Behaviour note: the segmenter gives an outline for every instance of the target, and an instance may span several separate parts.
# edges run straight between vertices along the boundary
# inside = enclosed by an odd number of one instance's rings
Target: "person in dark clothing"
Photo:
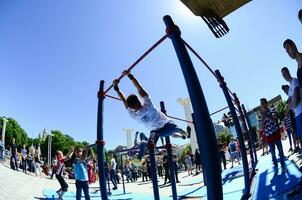
[[[23,143],[23,149],[21,150],[22,158],[22,168],[24,173],[26,174],[27,172],[27,151],[25,146]]]
[[[11,149],[11,168],[18,171],[17,155],[17,145],[15,143],[15,139],[14,137],[12,142]]]
[[[164,150],[165,155],[164,153],[163,160],[163,164],[165,175],[164,185],[167,183],[170,183],[170,177],[169,170],[168,157],[165,151]],[[167,181],[168,179],[168,182]]]
[[[161,157],[158,157],[157,164],[157,169],[159,177],[162,177],[163,175],[163,171],[162,173],[163,167],[163,163],[161,162],[163,162]]]
[[[220,164],[222,161],[223,165],[225,171],[226,168],[226,160],[225,153],[225,149],[224,145],[220,142],[218,142],[218,150],[219,152]]]
[[[179,183],[180,183],[179,179],[178,178],[178,160],[177,155],[173,155],[173,163],[174,171],[176,179],[176,182]]]
[[[201,169],[201,159],[199,151],[199,149],[196,149],[195,152],[195,156],[194,154],[195,159],[196,171],[196,175],[200,173]]]

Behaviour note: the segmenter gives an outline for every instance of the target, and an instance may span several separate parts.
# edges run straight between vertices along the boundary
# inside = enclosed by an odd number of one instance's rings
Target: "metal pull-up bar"
[[[153,45],[141,56],[126,70],[129,71],[130,71],[142,60],[153,50],[169,36],[166,34]],[[112,87],[113,89],[113,87],[112,83],[108,88],[108,89],[105,90],[105,95]],[[116,80],[120,81],[124,76],[125,75],[122,75]]]

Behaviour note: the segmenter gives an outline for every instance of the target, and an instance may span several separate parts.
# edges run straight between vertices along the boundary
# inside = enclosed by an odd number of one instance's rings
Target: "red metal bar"
[[[153,50],[162,42],[169,36],[167,34],[165,35],[152,46],[140,57],[126,70],[130,71],[142,60]],[[113,89],[113,85],[111,83],[111,87],[110,85],[106,91],[105,89],[105,95],[112,87]],[[124,76],[122,75],[118,78],[119,82]]]

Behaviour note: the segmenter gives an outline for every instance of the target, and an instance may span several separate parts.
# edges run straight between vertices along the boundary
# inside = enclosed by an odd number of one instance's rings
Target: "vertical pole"
[[[203,177],[204,186],[208,185],[207,184],[206,182],[206,178],[205,173],[206,175],[204,164],[205,163],[201,162],[201,166]],[[195,130],[196,125],[195,125],[196,123],[194,115],[194,113],[192,113],[192,120],[194,128]],[[198,134],[196,135],[197,141],[199,141],[199,136]],[[204,155],[200,153],[200,158],[201,157]],[[201,160],[205,160],[203,159],[201,158]],[[200,152],[200,150],[198,151]]]
[[[121,173],[123,188],[123,192],[125,195],[125,185],[123,173],[123,154],[121,154]]]
[[[240,117],[242,122],[244,132],[246,133],[248,138],[246,139],[248,140],[249,152],[252,165],[252,169],[254,170],[255,166],[255,164],[252,148],[250,132],[248,130],[245,119],[242,109],[240,105],[240,102],[236,94],[237,93],[233,93],[234,98],[235,102],[236,105],[239,112]]]
[[[166,147],[168,159],[169,168],[170,176],[171,186],[172,190],[172,194],[173,200],[177,200],[177,195],[176,184],[174,170],[173,158],[172,147],[171,145],[169,136],[167,136],[166,138],[165,136],[166,143]],[[167,114],[166,112],[165,105],[163,101],[161,101],[160,104],[161,112],[165,114],[165,115]]]
[[[249,130],[251,138],[251,142],[254,155],[255,160],[253,161],[255,161],[254,165],[255,164],[254,169],[254,171],[257,163],[258,158],[257,160],[257,155],[255,145],[255,136],[252,131],[252,127],[250,121],[250,119],[248,117],[244,104],[242,104],[242,107],[243,113],[245,117]]]
[[[2,129],[2,136],[3,150],[3,155],[2,156],[4,160],[5,152],[5,137],[6,125],[8,120],[7,119],[3,117],[2,120],[3,120]]]
[[[242,200],[243,199],[245,199],[249,193],[249,170],[248,163],[245,146],[243,137],[239,121],[230,95],[228,90],[227,85],[224,80],[224,79],[220,73],[219,70],[216,70],[215,73],[217,77],[217,81],[219,82],[229,107],[233,120],[237,134],[239,141],[241,151],[243,167],[245,184],[245,189]]]
[[[148,143],[148,148],[150,157],[151,171],[151,178],[153,189],[154,198],[155,200],[159,200],[160,199],[159,195],[159,191],[158,184],[156,166],[155,155],[154,151],[155,145],[153,141],[154,140],[149,140]]]
[[[106,186],[106,182],[104,164],[104,147],[105,143],[103,139],[103,103],[105,98],[104,91],[104,80],[101,80],[99,88],[98,97],[98,104],[97,123],[97,148],[98,156],[97,154],[98,162],[99,182],[101,192],[102,200],[108,200],[108,196]]]
[[[193,111],[195,116],[196,124],[196,134],[200,136],[198,136],[199,140],[197,140],[200,151],[200,153],[204,155],[202,157],[206,173],[207,189],[207,193],[208,199],[215,200],[219,200],[223,199],[221,175],[219,170],[220,166],[218,159],[218,150],[216,140],[216,136],[213,128],[212,123],[208,109],[203,92],[201,87],[195,70],[186,48],[180,35],[181,34],[179,28],[175,25],[170,16],[165,16],[164,19],[167,28],[166,31],[172,41],[175,50],[185,79],[189,94],[192,104]]]

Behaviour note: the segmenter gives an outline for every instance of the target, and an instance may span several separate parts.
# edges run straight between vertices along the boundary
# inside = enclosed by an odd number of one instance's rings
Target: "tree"
[[[179,160],[182,162],[184,162],[184,158],[186,154],[187,155],[190,151],[192,154],[192,149],[190,144],[187,144],[183,150],[180,154]]]
[[[221,142],[223,144],[229,144],[232,139],[233,139],[233,135],[229,133],[224,131],[225,132],[222,132],[218,133],[218,138],[219,142]]]
[[[27,145],[28,139],[27,133],[24,130],[18,123],[15,119],[11,118],[5,118],[8,120],[6,126],[5,138],[6,148],[9,146],[9,148],[12,144],[12,139],[15,138],[16,140],[16,144],[18,149],[22,148],[23,144]],[[1,119],[1,126],[3,123],[3,119],[1,116],[0,121]],[[1,127],[2,129],[2,126]]]
[[[279,115],[280,120],[282,121],[283,120],[285,116],[286,106],[287,105],[286,101],[280,101],[277,107],[277,111]]]

